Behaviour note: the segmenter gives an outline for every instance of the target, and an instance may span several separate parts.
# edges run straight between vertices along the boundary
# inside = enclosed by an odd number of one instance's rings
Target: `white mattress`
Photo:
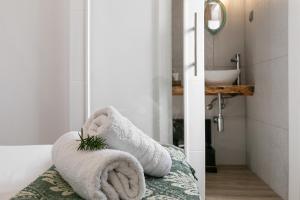
[[[0,146],[0,194],[0,199],[5,200],[10,198],[19,191],[25,187],[29,184],[45,171],[52,165],[51,153],[52,145],[36,145],[34,146]]]

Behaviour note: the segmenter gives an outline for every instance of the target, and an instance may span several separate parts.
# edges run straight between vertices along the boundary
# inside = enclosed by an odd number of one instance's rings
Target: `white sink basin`
[[[240,70],[205,70],[205,81],[206,85],[232,85],[237,79],[240,73]]]

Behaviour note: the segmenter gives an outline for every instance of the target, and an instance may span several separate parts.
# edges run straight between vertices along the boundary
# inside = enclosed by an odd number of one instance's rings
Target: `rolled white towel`
[[[117,200],[121,199],[128,200],[141,200],[145,191],[145,180],[143,170],[137,159],[128,153],[116,150],[107,149],[96,151],[78,151],[77,149],[80,142],[78,132],[69,132],[60,137],[53,146],[52,155],[53,163],[60,174],[70,185],[78,195],[87,200]]]
[[[152,176],[161,177],[167,175],[170,171],[172,165],[172,161],[170,156],[166,149],[157,142],[145,134],[131,122],[126,118],[121,115],[114,107],[108,107],[103,109],[99,110],[92,114],[83,127],[83,131],[86,138],[87,135],[93,136],[98,135],[105,139],[107,144],[112,148],[127,152],[131,154],[136,157],[143,167],[145,173]]]

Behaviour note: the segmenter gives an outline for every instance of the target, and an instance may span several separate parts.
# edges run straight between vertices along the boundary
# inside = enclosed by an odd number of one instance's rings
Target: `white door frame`
[[[85,119],[87,120],[89,117],[91,113],[90,108],[90,66],[90,8],[91,4],[90,0],[85,0],[85,6],[86,10],[85,15],[85,55]]]
[[[300,7],[300,0],[289,0],[288,22],[289,32],[289,67],[288,65],[289,74],[288,78],[289,82],[289,200],[299,200],[300,198],[300,140],[300,88],[299,90],[300,82],[300,58],[299,54],[300,38],[300,29],[299,25],[300,17],[299,11]]]

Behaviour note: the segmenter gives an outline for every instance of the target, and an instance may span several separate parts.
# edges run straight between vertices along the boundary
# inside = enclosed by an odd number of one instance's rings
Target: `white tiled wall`
[[[248,82],[255,84],[255,96],[247,98],[247,121],[246,125],[247,135],[247,162],[251,169],[276,191],[276,192],[286,200],[288,195],[288,56],[288,31],[288,1],[280,0],[246,0],[246,14],[245,19],[246,29],[245,33],[246,37],[246,56],[247,60],[246,77]],[[253,10],[254,12],[254,19],[252,23],[249,22],[248,15]]]
[[[244,62],[245,58],[244,49],[244,0],[238,0],[234,1],[226,0],[222,0],[227,10],[227,21],[223,30],[215,36],[210,35],[206,30],[205,33],[205,65],[206,69],[229,69],[234,67],[230,60],[236,53],[241,53],[242,63],[242,69],[244,72]],[[225,131],[218,135],[215,124],[213,124],[213,137],[216,154],[217,164],[227,164],[238,165],[245,164],[245,101],[245,97],[236,97],[226,101],[226,109],[224,110],[225,124]],[[173,0],[173,68],[175,71],[182,72],[182,60],[180,48],[181,48],[180,32],[182,15],[181,10],[181,0]],[[182,97],[173,97],[173,118],[183,118],[183,102]],[[218,114],[217,103],[212,111],[207,111],[206,116],[208,119]],[[208,104],[213,97],[206,97],[206,104]]]

